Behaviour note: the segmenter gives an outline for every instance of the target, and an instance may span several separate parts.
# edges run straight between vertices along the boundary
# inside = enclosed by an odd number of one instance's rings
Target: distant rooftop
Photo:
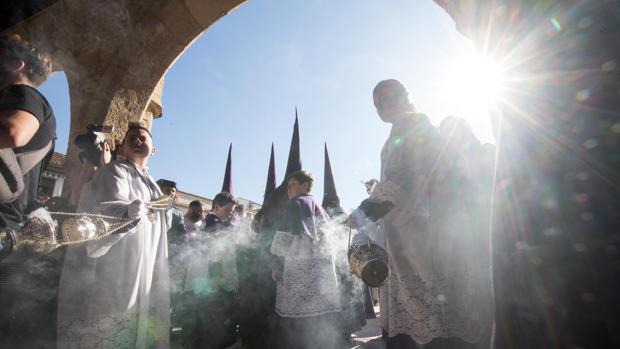
[[[65,163],[65,158],[66,158],[65,154],[54,152],[49,162],[47,170],[51,170],[50,169],[62,170],[63,167]]]
[[[190,202],[194,200],[198,200],[202,202],[206,209],[210,209],[213,201],[209,198],[194,194],[178,190],[176,200],[178,205],[183,208],[187,208]],[[58,152],[54,152],[46,169],[47,171],[61,174],[65,174],[63,170],[66,159],[66,155]],[[261,208],[261,204],[255,202],[251,200],[240,197],[236,197],[237,201],[244,206],[246,210],[254,212]]]

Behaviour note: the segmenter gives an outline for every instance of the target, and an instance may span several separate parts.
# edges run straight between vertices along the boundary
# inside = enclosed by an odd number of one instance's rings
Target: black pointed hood
[[[287,187],[287,183],[286,182],[289,175],[302,169],[302,166],[300,154],[300,142],[298,117],[296,108],[296,115],[294,127],[285,175],[280,185],[275,188],[275,189],[267,199],[262,209],[262,214],[263,214],[261,223],[262,229],[275,229],[282,215],[284,206],[288,200]]]
[[[302,165],[300,153],[300,146],[299,125],[298,121],[297,108],[295,108],[295,120],[292,138],[291,141],[287,165],[284,178],[282,183],[285,183],[289,175],[295,172],[302,170]]]
[[[340,201],[337,193],[334,179],[330,161],[327,146],[325,142],[324,155],[324,191],[322,205],[324,209],[331,208],[340,208]]]
[[[275,160],[274,145],[272,142],[271,148],[271,152],[268,170],[268,174],[265,188],[264,195],[263,206],[266,203],[269,197],[276,188],[276,183]]]
[[[227,161],[226,165],[224,178],[221,191],[223,192],[227,192],[234,195],[233,193],[232,176],[232,161],[231,157],[232,149],[232,142],[229,147]]]

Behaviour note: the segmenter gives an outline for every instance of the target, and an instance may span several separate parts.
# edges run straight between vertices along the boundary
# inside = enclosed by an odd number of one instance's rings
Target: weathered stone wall
[[[70,139],[83,132],[87,124],[94,122],[115,125],[113,139],[118,140],[126,129],[129,120],[136,121],[140,120],[147,125],[151,124],[153,116],[161,116],[161,97],[149,107],[154,92],[162,83],[162,77],[178,56],[206,29],[237,6],[242,0],[203,1],[199,0],[152,0],[148,1],[114,0],[105,1],[62,0],[6,31],[17,33],[34,44],[53,58],[55,70],[63,70],[68,78],[71,102],[71,124]],[[67,169],[77,169],[80,165],[77,155],[78,151],[70,144],[67,156]],[[69,170],[64,195],[68,195],[70,185],[78,171]]]

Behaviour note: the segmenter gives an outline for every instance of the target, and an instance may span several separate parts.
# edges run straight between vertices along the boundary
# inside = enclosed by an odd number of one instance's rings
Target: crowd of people
[[[200,201],[192,201],[186,213],[175,207],[165,210],[151,205],[165,195],[173,199],[178,185],[172,180],[154,180],[147,167],[156,145],[149,129],[132,123],[112,156],[109,144],[103,146],[99,165],[86,164],[71,197],[77,212],[95,212],[133,222],[116,233],[63,248],[56,303],[51,307],[32,292],[22,293],[24,283],[0,288],[2,342],[13,347],[29,347],[51,326],[57,348],[169,348],[172,340],[185,348],[226,348],[238,341],[244,348],[347,348],[353,332],[361,329],[374,312],[369,289],[349,272],[346,247],[334,250],[332,240],[352,228],[360,239],[369,239],[386,248],[390,275],[379,291],[381,325],[387,348],[489,348],[492,324],[492,300],[487,228],[489,224],[491,149],[480,144],[462,119],[449,118],[438,128],[432,125],[427,116],[416,111],[405,87],[395,79],[379,82],[372,95],[380,119],[393,125],[381,154],[381,178],[368,186],[369,198],[349,217],[341,207],[337,195],[319,204],[311,194],[315,176],[299,167],[290,172],[251,223],[239,211],[240,205],[229,190],[216,194],[208,211]],[[53,150],[55,123],[52,108],[36,88],[50,72],[49,63],[32,47],[17,37],[0,38],[0,149],[20,158],[33,152],[42,154],[31,168],[21,168],[24,190],[16,197],[1,198],[0,228],[19,230],[34,203],[40,173]],[[27,323],[38,317],[55,317],[37,329]],[[1,260],[0,269],[17,264]]]

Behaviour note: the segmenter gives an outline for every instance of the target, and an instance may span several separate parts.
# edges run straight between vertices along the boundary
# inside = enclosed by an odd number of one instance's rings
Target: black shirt
[[[34,88],[26,85],[12,85],[0,91],[0,112],[12,110],[21,110],[31,113],[39,122],[39,127],[37,131],[30,141],[25,145],[14,149],[15,153],[20,153],[43,148],[56,137],[56,120],[52,109],[46,98]],[[10,203],[0,204],[0,228],[8,226],[15,228],[24,220],[24,215],[28,213],[37,198],[38,189],[40,176],[42,171],[49,161],[54,148],[53,145],[46,157],[37,165],[24,175],[24,190],[18,199]]]
[[[230,227],[231,225],[229,221],[224,221],[220,220],[218,216],[214,213],[213,212],[209,212],[205,218],[203,222],[204,222],[203,229],[208,232],[214,232],[220,229]]]

